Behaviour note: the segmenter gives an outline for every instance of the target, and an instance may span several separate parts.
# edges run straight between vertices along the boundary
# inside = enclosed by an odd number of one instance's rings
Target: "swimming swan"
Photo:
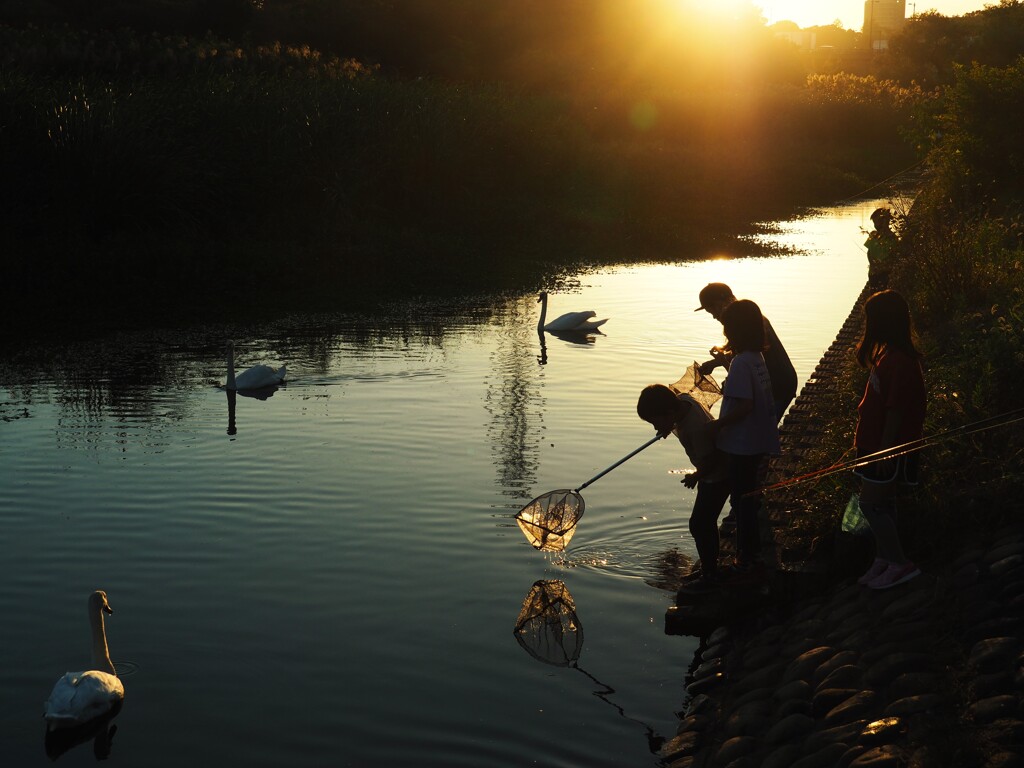
[[[88,603],[92,640],[93,670],[77,672],[68,672],[58,680],[43,708],[48,729],[68,728],[80,725],[106,714],[124,699],[124,690],[109,655],[105,632],[103,612],[112,613],[105,592],[97,590],[90,595]]]
[[[600,326],[607,322],[607,319],[593,320],[597,313],[593,311],[572,312],[564,314],[545,324],[548,294],[545,290],[539,294],[538,302],[542,304],[541,313],[538,322],[538,332],[549,331],[569,331],[584,332],[596,330]]]
[[[284,382],[286,374],[286,365],[276,370],[269,366],[261,364],[253,366],[236,376],[234,365],[234,342],[228,342],[227,353],[227,380],[224,389],[231,390],[253,390],[268,387],[275,386]]]

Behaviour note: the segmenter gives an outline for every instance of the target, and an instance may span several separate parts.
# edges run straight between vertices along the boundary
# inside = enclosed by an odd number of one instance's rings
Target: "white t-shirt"
[[[754,410],[739,423],[723,427],[718,434],[717,446],[727,453],[739,455],[771,454],[777,455],[781,452],[770,377],[761,353],[746,351],[735,356],[730,364],[729,373],[723,387],[723,399],[720,418],[724,419],[736,406],[736,400],[753,400]]]

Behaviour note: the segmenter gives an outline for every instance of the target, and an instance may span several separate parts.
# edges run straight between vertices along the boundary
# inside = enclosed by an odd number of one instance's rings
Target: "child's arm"
[[[701,374],[705,376],[709,375],[713,372],[715,368],[720,366],[728,369],[732,357],[717,346],[711,348],[709,351],[713,359],[701,364],[698,369]]]
[[[722,428],[738,423],[744,419],[754,411],[754,400],[751,398],[738,398],[732,397],[733,404],[727,415],[716,420],[709,422],[706,427],[709,436],[712,440],[716,439],[718,434]]]

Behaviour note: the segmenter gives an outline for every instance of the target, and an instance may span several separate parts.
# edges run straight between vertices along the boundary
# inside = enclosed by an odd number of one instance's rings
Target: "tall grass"
[[[729,241],[763,221],[831,196],[849,194],[902,166],[909,156],[897,133],[909,113],[884,83],[872,99],[863,96],[870,89],[793,89],[759,93],[529,93],[495,85],[387,79],[356,62],[323,57],[307,48],[235,45],[226,41],[128,33],[0,29],[8,57],[0,73],[0,210],[18,297],[64,288],[64,295],[198,296],[243,290],[329,296],[344,289],[522,284],[581,261],[691,258],[729,249]]]

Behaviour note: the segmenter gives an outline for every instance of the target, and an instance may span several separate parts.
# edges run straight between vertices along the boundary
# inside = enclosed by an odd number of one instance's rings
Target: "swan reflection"
[[[594,345],[597,336],[605,336],[605,334],[599,330],[591,330],[589,331],[546,331],[551,335],[563,341],[574,344],[585,345]]]
[[[539,332],[540,355],[538,357],[538,361],[540,365],[546,365],[548,361],[547,354],[546,334],[556,337],[560,340],[571,344],[584,345],[594,345],[597,336],[605,336],[605,334],[599,330],[593,330],[589,331],[555,331]]]
[[[583,629],[571,594],[562,580],[538,580],[532,586],[521,607],[514,629],[514,635],[517,642],[532,658],[547,664],[576,669],[600,687],[594,695],[614,708],[621,717],[644,727],[650,751],[657,755],[666,739],[657,735],[649,725],[627,715],[623,708],[608,698],[615,690],[579,666],[578,662],[583,646]]]
[[[75,727],[47,731],[44,740],[44,749],[48,758],[55,760],[73,748],[91,741],[93,742],[93,752],[96,760],[103,760],[109,758],[112,748],[112,740],[119,726],[112,723],[122,708],[123,702],[118,702],[108,713],[91,721]]]
[[[228,421],[227,434],[233,436],[237,434],[236,417],[236,400],[239,395],[247,398],[265,401],[271,397],[277,390],[287,386],[283,383],[279,385],[274,385],[253,390],[236,390],[226,389],[227,402],[228,408]]]

